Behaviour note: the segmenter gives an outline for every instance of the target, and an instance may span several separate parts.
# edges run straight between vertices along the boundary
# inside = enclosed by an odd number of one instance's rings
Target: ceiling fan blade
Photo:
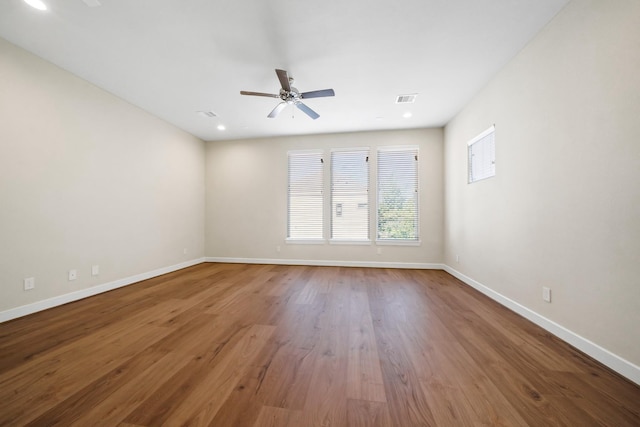
[[[281,84],[281,86],[285,91],[290,92],[291,90],[289,79],[289,77],[287,71],[279,69],[275,69],[276,73]]]
[[[314,120],[320,117],[318,113],[317,113],[302,102],[298,102],[294,105],[299,109],[305,113]]]
[[[245,91],[240,91],[241,96],[242,95],[261,96],[266,97],[279,98],[279,95],[273,94],[263,93],[259,92]]]
[[[281,102],[271,111],[267,117],[270,118],[275,118],[287,105],[287,103],[285,102]]]
[[[319,90],[301,93],[300,97],[304,99],[312,98],[323,97],[335,96],[335,93],[333,89],[326,89],[322,90]]]

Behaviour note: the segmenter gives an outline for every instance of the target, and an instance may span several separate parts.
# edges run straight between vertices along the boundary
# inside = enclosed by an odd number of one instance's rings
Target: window
[[[377,219],[377,241],[419,241],[418,217],[418,147],[390,147],[388,148],[379,148],[377,154],[378,182]]]
[[[323,239],[323,160],[321,151],[293,151],[288,153],[288,227],[287,238],[299,240]]]
[[[471,183],[484,179],[495,176],[495,126],[492,126],[473,139],[468,144],[468,182]]]
[[[331,238],[335,240],[369,240],[369,211],[368,207],[369,195],[369,148],[338,150],[331,151],[331,204],[332,208],[331,229]]]
[[[331,243],[370,244],[372,226],[371,213],[374,208],[370,203],[370,148],[365,148],[332,149],[330,153],[330,175],[325,183],[323,158],[324,150],[301,150],[288,152],[288,206],[287,241],[303,243],[324,243],[328,231]],[[377,176],[376,221],[376,241],[381,244],[419,244],[418,161],[418,146],[394,146],[377,148],[377,161],[373,168]],[[330,225],[325,228],[324,213],[330,217]],[[324,192],[325,187],[330,193]]]

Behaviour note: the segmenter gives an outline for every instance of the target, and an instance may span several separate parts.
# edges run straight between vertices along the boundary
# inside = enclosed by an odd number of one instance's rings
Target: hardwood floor
[[[0,425],[155,426],[163,425],[244,426],[640,426],[640,388],[442,271],[226,264],[203,264],[0,325]]]

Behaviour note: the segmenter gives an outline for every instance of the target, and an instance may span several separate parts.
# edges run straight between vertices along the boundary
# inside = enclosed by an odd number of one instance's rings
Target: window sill
[[[376,240],[376,245],[387,246],[421,246],[421,241],[419,240],[402,240],[398,239],[400,240]]]
[[[326,239],[294,239],[289,238],[285,239],[285,244],[292,244],[311,245],[322,245],[326,243]]]
[[[330,238],[329,243],[333,245],[371,245],[373,242],[369,239],[361,240],[339,239],[331,239]]]

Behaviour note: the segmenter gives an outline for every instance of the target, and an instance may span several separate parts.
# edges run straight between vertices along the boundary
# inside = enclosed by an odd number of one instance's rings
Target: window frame
[[[471,184],[491,178],[496,177],[496,161],[495,138],[495,125],[493,125],[476,136],[467,143],[467,183]],[[482,161],[481,168],[484,171],[490,171],[476,178],[473,172],[473,163],[472,156],[473,146],[477,144],[481,144],[484,143],[491,144],[486,147],[483,146],[483,150],[490,149],[488,160],[492,164],[488,167],[485,161]],[[491,135],[491,139],[487,138]]]
[[[330,217],[329,230],[329,244],[371,244],[371,213],[370,209],[371,205],[371,147],[341,147],[339,148],[332,148],[330,151],[329,202]],[[366,195],[367,199],[366,228],[366,238],[357,238],[353,237],[345,238],[338,238],[334,237],[334,174],[334,153],[339,153],[341,152],[365,152],[365,157],[367,182]],[[344,206],[342,213],[344,216]]]
[[[325,151],[321,149],[310,149],[308,150],[291,150],[287,151],[287,204],[286,243],[305,244],[323,244],[326,242],[325,235],[325,190],[326,162],[324,161],[325,155]],[[321,163],[320,190],[321,197],[320,224],[321,236],[316,238],[314,237],[291,237],[291,160],[292,156],[303,156],[306,155],[318,155]]]
[[[421,232],[420,221],[421,217],[420,200],[420,154],[419,145],[393,145],[391,146],[380,146],[376,148],[376,183],[375,218],[375,241],[376,245],[411,246],[421,246]],[[415,221],[415,231],[416,237],[408,239],[380,238],[380,195],[381,188],[380,181],[380,152],[393,152],[395,151],[414,151],[416,159],[415,168],[415,204],[416,208]]]

